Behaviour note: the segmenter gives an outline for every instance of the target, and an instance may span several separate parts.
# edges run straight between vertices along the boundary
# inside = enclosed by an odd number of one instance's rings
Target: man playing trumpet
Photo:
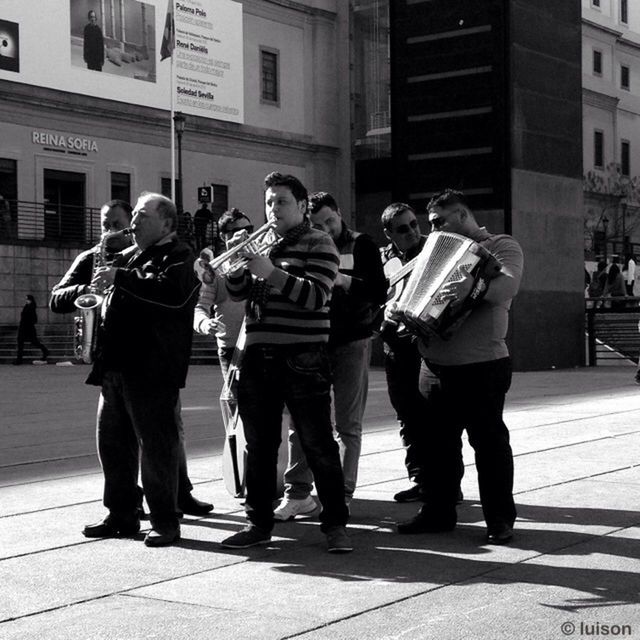
[[[307,216],[308,192],[296,177],[273,172],[265,178],[265,201],[267,217],[274,222],[279,240],[268,256],[249,254],[246,267],[241,265],[228,274],[227,286],[232,298],[247,300],[247,338],[238,389],[238,404],[247,442],[246,485],[246,512],[250,525],[221,542],[226,548],[244,548],[269,542],[274,522],[273,510],[277,481],[277,461],[283,409],[288,408],[313,475],[322,507],[320,517],[321,529],[326,534],[329,552],[342,553],[353,550],[345,528],[348,517],[338,446],[333,437],[330,412],[330,367],[326,349],[329,333],[329,303],[339,264],[339,255],[330,237],[326,233],[312,229]]]

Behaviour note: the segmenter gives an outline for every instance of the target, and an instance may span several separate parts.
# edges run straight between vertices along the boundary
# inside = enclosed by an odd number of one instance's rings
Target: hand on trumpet
[[[271,274],[275,268],[269,257],[254,253],[244,256],[248,261],[245,267],[255,276],[266,280]]]

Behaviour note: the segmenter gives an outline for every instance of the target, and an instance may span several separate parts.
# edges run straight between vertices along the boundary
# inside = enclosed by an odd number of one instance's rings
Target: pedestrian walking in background
[[[21,316],[18,331],[18,335],[17,339],[18,345],[17,357],[13,364],[22,365],[25,341],[32,345],[40,349],[42,353],[42,361],[46,361],[49,351],[45,345],[38,339],[36,330],[37,318],[37,305],[33,295],[26,295],[26,302],[21,312]]]
[[[624,297],[626,294],[626,290],[624,280],[617,264],[612,264],[609,269],[606,280],[605,297],[610,297],[614,298],[619,297]],[[611,309],[619,309],[624,308],[626,302],[619,300],[611,302]]]
[[[634,287],[636,271],[636,263],[633,254],[628,254],[626,258],[624,267],[622,273],[623,278],[625,282],[626,295],[630,296],[634,296]]]

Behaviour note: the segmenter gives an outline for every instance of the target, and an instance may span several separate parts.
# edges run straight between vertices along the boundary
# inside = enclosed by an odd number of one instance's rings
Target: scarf
[[[262,319],[264,309],[267,303],[271,288],[267,281],[261,278],[257,278],[253,282],[250,295],[247,301],[247,317],[260,322]],[[306,217],[302,223],[286,232],[280,239],[271,249],[267,255],[273,261],[284,253],[286,248],[294,245],[307,233],[311,226],[310,222]]]

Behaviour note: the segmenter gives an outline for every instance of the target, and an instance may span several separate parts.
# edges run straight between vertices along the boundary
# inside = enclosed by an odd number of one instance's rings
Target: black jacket
[[[194,256],[189,246],[174,238],[170,242],[150,247],[143,251],[135,251],[124,267],[118,268],[113,286],[105,301],[102,321],[99,327],[94,365],[86,383],[100,385],[105,371],[121,371],[132,384],[170,388],[182,388],[185,384],[191,349],[193,326],[193,315],[200,284],[193,270]]]
[[[376,316],[386,297],[387,286],[379,251],[372,239],[367,235],[352,231],[343,222],[341,235],[335,243],[340,253],[340,272],[352,278],[350,289],[346,292],[339,287],[334,287],[330,307],[330,320],[331,324],[329,340],[329,345],[339,345],[372,336]]]

